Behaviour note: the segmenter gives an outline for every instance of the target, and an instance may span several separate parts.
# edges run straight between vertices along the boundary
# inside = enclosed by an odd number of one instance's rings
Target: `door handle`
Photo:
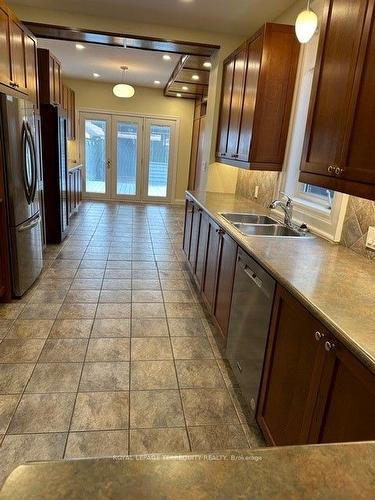
[[[110,169],[111,167],[111,160],[107,160],[107,169]]]
[[[244,271],[249,278],[260,288],[262,288],[263,284],[263,282],[256,274],[253,270],[246,265],[245,266]]]
[[[38,224],[40,220],[40,216],[37,217],[37,218],[33,220],[34,221],[29,224],[25,225],[22,225],[18,230],[18,232],[23,232],[31,229],[38,225]]]

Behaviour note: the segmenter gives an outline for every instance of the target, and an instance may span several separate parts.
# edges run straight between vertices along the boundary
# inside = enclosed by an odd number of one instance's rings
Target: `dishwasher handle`
[[[264,287],[263,286],[263,282],[251,268],[246,264],[245,263],[244,270],[244,271],[249,278],[260,288]]]

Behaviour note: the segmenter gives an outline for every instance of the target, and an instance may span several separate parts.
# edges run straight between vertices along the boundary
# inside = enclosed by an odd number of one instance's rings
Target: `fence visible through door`
[[[143,117],[127,115],[117,115],[81,112],[80,116],[81,134],[81,156],[85,164],[85,197],[101,199],[125,199],[137,201],[170,201],[176,149],[176,120]]]

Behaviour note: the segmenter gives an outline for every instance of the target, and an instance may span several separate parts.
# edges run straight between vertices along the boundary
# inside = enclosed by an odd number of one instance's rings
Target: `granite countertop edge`
[[[192,198],[217,224],[224,228],[229,235],[233,238],[242,249],[248,253],[267,271],[274,277],[279,284],[283,286],[289,291],[319,320],[350,350],[375,374],[375,358],[368,352],[364,346],[356,342],[350,334],[342,328],[323,310],[319,307],[300,290],[296,287],[278,271],[277,267],[272,265],[260,254],[251,245],[251,237],[246,237],[221,217],[219,212],[214,212],[207,207],[203,201],[199,199],[199,194],[204,194],[189,190],[185,193]],[[254,203],[242,197],[233,194],[232,196],[242,202],[252,204]],[[258,204],[257,211],[261,214],[269,214],[269,210],[265,209]],[[327,241],[326,245],[333,245]],[[243,239],[246,238],[246,243]]]

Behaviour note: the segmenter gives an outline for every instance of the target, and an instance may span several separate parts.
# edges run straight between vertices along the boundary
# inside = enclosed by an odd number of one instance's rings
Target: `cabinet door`
[[[8,86],[11,82],[11,76],[10,53],[10,48],[9,25],[9,17],[7,13],[0,7],[0,67],[0,82]]]
[[[22,92],[26,92],[26,66],[25,57],[24,34],[21,28],[14,20],[10,19],[9,27],[10,29],[10,36],[11,58],[11,79],[16,88]]]
[[[206,267],[207,247],[208,238],[209,230],[209,218],[206,213],[202,212],[200,228],[199,241],[196,261],[196,265],[195,274],[196,280],[200,288],[202,288],[204,280],[204,276]]]
[[[188,260],[189,260],[192,269],[195,274],[196,264],[197,254],[199,242],[199,237],[201,221],[202,213],[202,209],[198,207],[194,204],[193,206],[192,221],[191,238],[189,256]]]
[[[235,159],[238,158],[238,145],[240,128],[244,93],[245,79],[247,64],[247,46],[244,46],[236,56],[234,66],[233,87],[232,91],[231,108],[229,126],[228,140],[227,153],[230,157]]]
[[[330,340],[330,347],[334,346],[327,354],[327,360],[323,374],[315,420],[316,424],[312,431],[312,441],[321,443],[375,440],[375,377],[351,352],[334,340]]]
[[[57,105],[61,105],[62,103],[62,92],[61,71],[61,67],[60,63],[56,60],[54,60],[54,65],[53,69],[54,77],[53,75],[54,85],[54,104]]]
[[[32,101],[37,104],[37,74],[36,43],[32,37],[25,33],[24,37],[25,49],[26,73],[26,82],[27,92]]]
[[[5,186],[2,166],[0,163],[0,232],[1,236],[0,241],[0,301],[8,301],[11,297],[11,287],[10,266],[8,250],[8,241],[7,234],[8,234],[7,223],[5,197]]]
[[[257,413],[257,420],[265,436],[268,443],[275,445],[294,445],[307,443],[313,410],[316,401],[325,355],[323,341],[317,341],[315,336],[323,335],[322,327],[308,311],[293,297],[279,286],[276,293],[272,317],[263,376]]]
[[[69,89],[69,95],[70,115],[70,139],[75,141],[76,137],[76,132],[75,111],[75,92],[71,89]]]
[[[226,337],[228,329],[234,278],[237,255],[237,243],[225,233],[221,235],[219,262],[217,276],[217,285],[214,315],[220,327],[222,334]]]
[[[234,66],[232,97],[229,125],[228,142],[227,153],[230,157],[235,159],[238,158],[238,143],[240,132],[240,127],[243,103],[245,84],[245,79],[247,64],[247,46],[246,44],[235,57]]]
[[[302,172],[308,172],[328,176],[332,170],[331,166],[340,167],[341,155],[343,145],[345,128],[348,115],[360,45],[365,19],[368,0],[332,0],[325,3],[322,26],[312,92],[301,167]]]
[[[185,221],[184,228],[183,249],[185,254],[187,258],[189,258],[190,246],[191,235],[192,219],[193,207],[193,203],[190,199],[186,199],[185,206]]]
[[[263,42],[262,36],[259,36],[249,44],[248,53],[248,57],[245,88],[240,130],[238,152],[238,159],[244,161],[249,161],[250,149],[251,145],[254,119],[258,81],[261,61]]]
[[[50,104],[54,104],[55,100],[55,73],[54,68],[55,62],[54,58],[50,55],[49,56],[49,63],[48,67],[49,77],[49,89],[48,87],[49,93],[48,100]]]
[[[210,310],[213,310],[216,293],[216,285],[217,269],[220,239],[220,229],[218,225],[210,219],[209,220],[208,224],[207,247],[206,264],[204,280],[203,279],[202,293]]]
[[[224,65],[223,72],[222,95],[221,99],[220,118],[218,133],[218,140],[217,153],[219,157],[225,157],[227,153],[229,125],[231,109],[234,67],[235,61],[233,59],[228,61]]]
[[[357,71],[362,73],[358,78],[358,91],[351,115],[353,120],[348,125],[348,134],[343,152],[343,157],[341,163],[343,170],[342,178],[346,180],[355,181],[375,185],[375,155],[373,145],[374,141],[373,124],[375,105],[375,14],[371,21],[370,28],[370,35],[367,41],[366,48],[363,58],[363,63]]]

